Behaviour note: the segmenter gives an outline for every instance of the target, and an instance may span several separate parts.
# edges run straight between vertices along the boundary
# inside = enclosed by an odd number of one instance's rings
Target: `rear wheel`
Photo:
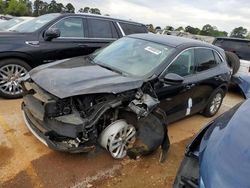
[[[203,115],[207,117],[211,117],[215,115],[218,111],[221,105],[225,94],[223,90],[221,89],[217,89],[211,96],[206,107],[205,108],[203,112]]]
[[[234,53],[226,51],[225,53],[226,55],[226,59],[229,66],[232,70],[232,75],[236,74],[238,72],[240,65],[240,61],[237,55]]]
[[[18,98],[22,96],[23,91],[21,86],[20,83],[22,79],[28,72],[31,68],[27,63],[21,60],[17,59],[6,59],[0,61],[0,96],[11,99]]]

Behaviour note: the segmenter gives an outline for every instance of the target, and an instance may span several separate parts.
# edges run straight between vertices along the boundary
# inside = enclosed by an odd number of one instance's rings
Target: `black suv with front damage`
[[[89,14],[72,14],[68,13],[62,14],[54,13],[40,16],[15,28],[15,31],[9,32],[0,32],[0,96],[7,98],[16,98],[22,96],[22,89],[20,83],[21,79],[26,75],[26,73],[36,66],[57,60],[69,58],[83,55],[87,55],[93,52],[97,49],[126,35],[137,33],[147,33],[147,29],[145,25],[139,23],[112,18],[112,17]]]
[[[128,154],[146,154],[154,150],[161,145],[167,149],[169,145],[166,133],[166,125],[172,122],[196,113],[201,113],[209,117],[217,113],[227,90],[230,77],[230,71],[225,60],[225,54],[223,50],[215,46],[198,41],[179,37],[148,34],[136,34],[119,39],[107,47],[88,56],[59,61],[49,64],[40,66],[32,70],[23,82],[24,94],[22,106],[25,121],[28,128],[38,139],[51,148],[58,150],[72,152],[86,152],[94,149],[98,143],[109,151],[114,158],[121,158]]]

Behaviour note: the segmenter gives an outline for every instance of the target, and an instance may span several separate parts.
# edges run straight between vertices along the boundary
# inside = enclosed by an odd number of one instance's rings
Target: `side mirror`
[[[169,73],[165,75],[164,78],[163,82],[171,85],[176,85],[181,84],[184,80],[185,79],[181,76],[177,74],[173,73]]]
[[[51,41],[52,39],[60,37],[61,32],[60,31],[58,28],[51,28],[47,30],[46,30],[44,35],[44,39],[47,41]]]

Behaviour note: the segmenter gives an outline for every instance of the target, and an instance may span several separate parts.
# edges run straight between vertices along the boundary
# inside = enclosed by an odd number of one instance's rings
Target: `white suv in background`
[[[244,39],[234,38],[220,37],[219,37],[214,40],[213,44],[222,48],[226,51],[232,52],[236,54],[239,57],[240,61],[240,67],[237,73],[240,74],[249,75],[250,77],[250,40]]]

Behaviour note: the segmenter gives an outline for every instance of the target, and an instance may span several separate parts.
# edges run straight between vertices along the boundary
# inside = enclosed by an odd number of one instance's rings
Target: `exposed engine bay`
[[[127,91],[117,94],[108,93],[90,94],[76,96],[60,99],[50,94],[43,90],[30,80],[23,83],[24,93],[24,101],[22,107],[26,121],[29,125],[29,129],[39,133],[36,136],[45,141],[48,146],[57,150],[72,152],[87,152],[93,150],[97,143],[109,151],[113,158],[122,158],[128,155],[133,158],[150,153],[159,147],[166,139],[165,147],[166,153],[169,146],[169,140],[165,138],[167,137],[166,125],[164,121],[164,114],[161,110],[157,108],[159,101],[150,84],[151,83],[144,84],[141,88]]]

